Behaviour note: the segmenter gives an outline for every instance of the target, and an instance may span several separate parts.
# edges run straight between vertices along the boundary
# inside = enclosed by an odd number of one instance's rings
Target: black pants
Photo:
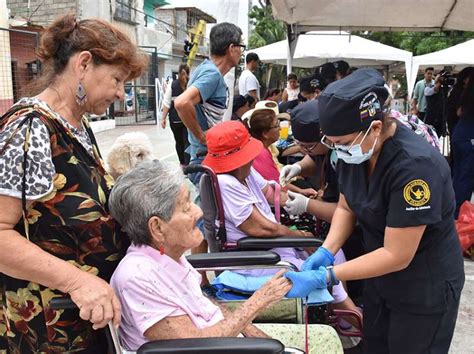
[[[450,346],[455,327],[460,299],[460,295],[450,291],[446,294],[447,302],[447,311],[441,314],[423,315],[397,311],[389,309],[381,298],[375,292],[374,288],[366,287],[364,295],[364,333],[365,353],[388,353],[419,354],[423,353],[438,354],[447,354]]]
[[[175,148],[178,155],[179,161],[181,165],[189,165],[190,155],[185,152],[186,148],[189,146],[188,137],[188,132],[186,126],[181,122],[170,122],[170,127],[173,133],[175,141]]]

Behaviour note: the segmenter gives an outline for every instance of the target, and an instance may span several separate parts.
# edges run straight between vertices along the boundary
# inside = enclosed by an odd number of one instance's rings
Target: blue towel
[[[244,294],[251,294],[260,288],[267,281],[273,277],[271,276],[264,276],[258,277],[248,276],[229,271],[224,271],[210,283],[218,290],[216,295],[219,299],[226,300],[240,300],[248,298]],[[328,303],[332,302],[334,300],[327,289],[317,289],[309,294],[308,299],[308,304],[316,305]],[[240,294],[231,293],[225,290],[231,290],[240,293]]]

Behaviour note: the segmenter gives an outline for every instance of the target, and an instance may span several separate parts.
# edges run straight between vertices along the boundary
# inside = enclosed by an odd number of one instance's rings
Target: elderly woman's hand
[[[77,276],[73,278],[70,285],[66,291],[70,296],[73,302],[77,305],[80,310],[80,317],[84,320],[92,322],[95,330],[106,326],[108,322],[112,320],[115,327],[120,324],[121,312],[121,305],[112,288],[107,282],[96,276],[79,270]]]
[[[268,281],[257,291],[252,295],[253,300],[260,304],[262,310],[267,308],[279,302],[290,290],[292,286],[290,281],[284,277],[286,270],[281,270],[272,278]]]

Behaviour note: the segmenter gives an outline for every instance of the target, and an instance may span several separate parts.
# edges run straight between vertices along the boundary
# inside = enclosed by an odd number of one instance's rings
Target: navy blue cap
[[[319,75],[321,77],[328,83],[333,82],[336,78],[336,68],[332,62],[330,62],[322,65],[316,68],[315,74]]]
[[[319,116],[318,100],[311,100],[298,105],[290,111],[292,132],[295,139],[301,142],[308,143],[319,142],[321,137],[320,131]]]
[[[382,75],[375,69],[360,69],[348,76],[342,79],[329,84],[319,97],[320,123],[322,131],[325,135],[334,136],[340,136],[349,134],[367,129],[373,120],[381,120],[383,116],[382,108],[384,103],[388,96],[388,92],[384,86],[385,81]]]
[[[346,61],[342,60],[338,60],[340,61],[333,62],[333,64],[337,72],[343,76],[347,76],[346,75],[348,72],[350,66],[349,65]]]
[[[304,92],[313,93],[314,93],[316,89],[322,90],[326,87],[325,82],[321,77],[322,76],[315,74],[313,74],[308,76],[301,78],[299,83],[300,87],[300,91]]]

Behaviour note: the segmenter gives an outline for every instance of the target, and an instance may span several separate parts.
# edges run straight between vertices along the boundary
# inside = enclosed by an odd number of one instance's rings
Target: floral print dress
[[[82,122],[83,130],[77,131],[42,101],[30,98],[22,100],[11,108],[0,120],[0,152],[7,142],[13,146],[0,155],[0,168],[4,181],[0,187],[0,194],[15,196],[19,184],[32,202],[27,211],[27,224],[21,219],[14,229],[45,251],[105,280],[109,280],[128,245],[118,226],[111,217],[107,205],[108,196],[113,184],[113,179],[105,170],[94,136],[85,118]],[[90,322],[80,320],[78,310],[53,310],[48,306],[51,298],[67,296],[57,291],[35,283],[16,279],[0,273],[0,353],[41,353],[76,352],[101,353],[105,352],[104,340],[100,331],[93,331]],[[30,133],[21,128],[11,140],[12,130],[8,128],[27,118],[31,120]],[[23,152],[14,153],[15,147],[22,146],[28,141],[29,148],[27,153],[26,178],[23,180]],[[38,131],[47,131],[47,136],[37,135]],[[49,141],[49,146],[41,147],[42,141]]]

